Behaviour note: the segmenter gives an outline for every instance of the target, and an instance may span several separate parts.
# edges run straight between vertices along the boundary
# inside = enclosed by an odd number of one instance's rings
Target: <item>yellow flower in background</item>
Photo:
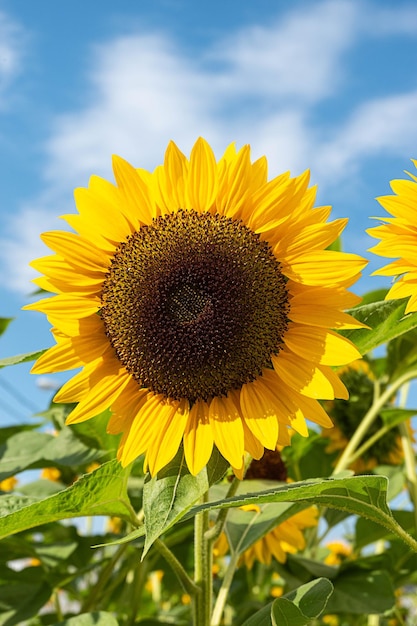
[[[91,463],[86,467],[86,473],[90,473],[94,471],[100,467],[100,463],[99,463],[95,461]]]
[[[338,626],[340,625],[340,621],[338,616],[334,614],[327,614],[329,615],[324,615],[321,619],[323,624],[327,626]]]
[[[317,400],[348,396],[332,366],[348,363],[360,356],[353,345],[333,330],[363,326],[342,311],[358,302],[358,298],[346,289],[355,282],[366,263],[360,256],[325,249],[338,237],[348,221],[342,218],[329,223],[330,207],[314,208],[315,188],[309,188],[309,172],[292,179],[288,172],[268,181],[266,158],[251,162],[249,145],[238,151],[231,144],[218,163],[209,145],[201,137],[193,147],[189,160],[171,141],[163,164],[151,172],[135,168],[117,156],[113,161],[116,185],[93,176],[87,189],[76,189],[75,196],[79,213],[64,218],[77,233],[58,231],[43,234],[42,239],[55,253],[32,263],[44,276],[35,280],[38,286],[57,295],[26,307],[47,314],[56,343],[37,362],[32,372],[43,373],[82,368],[55,396],[56,402],[79,402],[67,419],[68,425],[86,420],[111,407],[113,413],[107,431],[123,434],[117,456],[125,466],[145,452],[145,464],[153,475],[171,461],[183,440],[186,461],[191,473],[197,474],[209,460],[214,444],[241,477],[245,451],[259,459],[265,450],[289,444],[289,427],[307,437],[306,417],[327,428],[332,424]]]
[[[241,560],[249,570],[252,568],[255,560],[270,566],[273,556],[279,563],[285,563],[288,554],[293,554],[305,548],[305,539],[302,531],[306,528],[316,526],[318,513],[316,507],[309,507],[286,520],[280,524],[255,543],[247,550],[243,554]]]
[[[0,491],[8,492],[13,490],[16,485],[18,484],[18,479],[13,476],[0,481]]]
[[[277,526],[257,541],[243,553],[238,564],[245,565],[249,570],[253,567],[255,560],[270,566],[273,556],[279,563],[285,563],[288,554],[293,554],[305,548],[305,539],[302,531],[306,528],[316,526],[318,521],[318,513],[316,507],[312,506],[292,516]],[[229,547],[226,534],[222,533],[216,542],[213,553],[214,557],[224,556],[228,551]],[[246,505],[239,508],[248,511],[259,511],[258,505]]]
[[[391,187],[395,195],[379,196],[378,201],[392,217],[379,218],[385,223],[379,226],[371,228],[366,232],[373,237],[382,240],[370,250],[376,254],[385,257],[396,258],[393,262],[374,272],[375,275],[399,277],[388,292],[386,298],[390,299],[410,297],[404,313],[408,313],[417,310],[417,176],[407,172],[411,179],[391,180]],[[413,159],[413,163],[417,168],[417,161]]]
[[[352,555],[352,547],[349,545],[341,541],[334,541],[326,544],[326,546],[330,551],[324,560],[327,565],[336,566],[341,564],[344,560]]]
[[[40,475],[42,479],[50,480],[51,481],[56,482],[60,481],[61,477],[61,472],[58,468],[54,467],[45,467],[47,468],[43,468]]]

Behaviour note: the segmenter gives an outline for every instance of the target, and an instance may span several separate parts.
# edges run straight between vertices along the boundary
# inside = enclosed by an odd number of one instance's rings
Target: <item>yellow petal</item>
[[[22,308],[25,310],[36,310],[55,317],[57,319],[70,317],[77,318],[81,318],[89,316],[97,312],[100,306],[100,302],[99,298],[90,297],[86,298],[79,297],[68,294],[61,294],[56,296],[26,305]]]
[[[357,349],[350,341],[338,334],[328,330],[320,328],[314,328],[307,326],[292,325],[285,333],[285,342],[289,349],[300,356],[311,361],[327,365],[342,366],[362,357]]]
[[[109,261],[108,255],[87,240],[74,233],[62,231],[52,231],[41,234],[41,238],[47,246],[57,253],[69,263],[71,263],[78,267],[83,269],[85,273],[93,272],[93,274],[103,275],[108,271]]]
[[[107,363],[103,367],[103,375],[94,387],[91,388],[87,397],[83,399],[69,415],[66,421],[67,424],[79,423],[97,415],[111,406],[113,401],[121,394],[128,383],[130,379],[130,375],[122,367],[117,371],[113,371],[107,372]]]
[[[324,375],[320,366],[310,362],[286,350],[282,350],[277,356],[271,356],[274,369],[282,381],[296,391],[311,398],[322,399],[334,399],[334,389],[328,378]]]
[[[188,179],[188,195],[190,202],[192,208],[199,212],[209,211],[213,204],[217,193],[217,166],[214,154],[208,143],[200,137],[196,142],[191,152]]]
[[[156,209],[148,188],[140,175],[139,171],[122,158],[115,155],[113,157],[113,169],[116,181],[126,201],[126,207],[133,221],[136,217],[141,223],[150,224],[153,218],[156,217]]]
[[[285,259],[280,260],[283,265],[283,270],[286,276],[291,279],[306,285],[317,286],[321,285],[326,286],[333,283],[338,284],[342,283],[357,276],[368,262],[358,255],[328,250],[324,250],[303,255],[288,264]]]
[[[154,476],[173,459],[179,448],[189,416],[189,405],[187,400],[171,401],[166,405],[169,410],[165,411],[165,422],[162,428],[159,428],[154,439],[147,449],[146,460],[148,464],[150,473]]]
[[[246,423],[256,439],[265,447],[271,450],[275,449],[278,437],[278,426],[279,416],[276,403],[272,402],[271,397],[263,380],[261,378],[250,383],[243,385],[240,394],[240,404],[242,413]]]
[[[244,438],[241,414],[232,399],[227,397],[214,397],[211,402],[209,408],[209,417],[215,444],[222,455],[234,467],[240,468],[242,465],[244,450]]]
[[[184,451],[187,465],[192,475],[196,475],[203,469],[208,462],[212,453],[213,445],[213,435],[209,419],[209,415],[208,404],[203,401],[197,401],[191,408],[188,421],[184,433]]]

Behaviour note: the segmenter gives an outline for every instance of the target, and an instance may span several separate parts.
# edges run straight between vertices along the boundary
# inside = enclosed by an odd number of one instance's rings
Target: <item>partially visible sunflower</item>
[[[367,361],[360,360],[341,368],[338,372],[343,382],[349,390],[349,402],[339,398],[325,403],[325,407],[334,424],[334,428],[322,429],[323,436],[329,439],[329,444],[326,448],[326,452],[330,453],[343,451],[365,415],[372,405],[374,400],[374,377]],[[397,465],[403,462],[404,456],[400,432],[398,426],[392,428],[378,439],[354,462],[349,467],[358,474],[368,472],[380,464]],[[377,434],[384,425],[383,419],[379,414],[370,427],[366,435],[367,440]],[[413,434],[409,421],[407,423],[412,438]],[[359,444],[364,444],[365,438]]]
[[[285,563],[288,554],[293,554],[305,548],[305,539],[302,531],[306,528],[316,526],[318,521],[318,512],[316,507],[312,506],[292,516],[283,522],[279,524],[242,553],[239,564],[251,569],[256,561],[260,562],[266,565],[270,565],[274,557],[279,563]],[[228,544],[226,535],[223,532],[215,546],[214,553],[215,556],[221,556],[227,553],[228,549]],[[260,512],[258,505],[246,505],[239,508],[246,511]]]
[[[323,561],[328,565],[335,566],[339,565],[348,558],[352,556],[352,547],[342,541],[334,541],[326,544],[326,546],[329,550],[329,553]]]
[[[266,158],[251,162],[249,145],[237,152],[232,144],[217,163],[210,147],[201,137],[193,147],[189,160],[171,141],[163,164],[151,172],[135,168],[117,156],[113,161],[116,186],[94,176],[88,189],[76,189],[75,196],[79,214],[64,217],[76,233],[57,231],[43,234],[42,239],[55,253],[32,263],[44,276],[34,280],[38,286],[57,295],[26,307],[47,314],[56,343],[37,362],[32,372],[41,373],[82,368],[55,396],[56,402],[79,402],[66,421],[71,424],[87,420],[111,406],[112,412],[107,431],[123,434],[117,456],[125,466],[145,452],[145,465],[153,475],[171,461],[183,441],[186,462],[192,474],[197,474],[209,460],[214,444],[241,477],[245,452],[258,459],[268,449],[289,443],[288,427],[307,437],[306,418],[328,428],[332,423],[317,400],[348,396],[333,368],[359,358],[357,348],[332,329],[354,328],[362,325],[342,311],[359,301],[347,288],[355,282],[367,261],[356,255],[326,250],[346,226],[346,218],[327,223],[331,207],[314,208],[315,188],[309,188],[309,172],[292,179],[288,172],[268,181]]]
[[[384,257],[397,258],[393,262],[374,272],[375,275],[399,277],[387,293],[386,299],[392,299],[409,297],[405,313],[417,311],[417,177],[406,171],[412,180],[405,179],[393,180],[390,184],[395,195],[379,196],[378,201],[393,217],[387,217],[379,218],[385,223],[379,226],[368,229],[367,233],[373,237],[381,240],[377,245],[370,249],[374,253]],[[417,161],[412,159],[413,164],[417,168]]]

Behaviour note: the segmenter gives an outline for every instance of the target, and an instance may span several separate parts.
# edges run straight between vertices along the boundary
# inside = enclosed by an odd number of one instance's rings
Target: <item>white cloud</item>
[[[151,168],[160,163],[167,143],[172,138],[187,153],[198,135],[206,136],[219,156],[230,141],[252,144],[254,157],[267,153],[271,175],[288,168],[297,174],[310,165],[319,176],[321,186],[330,180],[342,179],[364,158],[382,151],[402,151],[416,145],[416,93],[406,94],[361,103],[341,121],[331,140],[322,137],[330,129],[321,115],[322,133],[312,122],[318,107],[345,86],[348,56],[358,39],[374,35],[371,19],[389,34],[407,33],[413,11],[397,9],[395,21],[381,6],[346,0],[325,2],[305,3],[300,10],[290,10],[280,19],[268,25],[242,29],[194,58],[185,57],[177,44],[159,33],[140,33],[116,38],[94,48],[85,82],[86,101],[83,108],[57,116],[46,142],[44,176],[46,192],[11,218],[10,232],[17,233],[0,247],[9,287],[28,292],[28,260],[42,254],[37,234],[44,229],[56,228],[52,216],[72,209],[67,207],[69,191],[75,186],[86,185],[90,173],[110,177],[110,155],[117,152],[138,166]]]
[[[24,49],[26,44],[25,42],[26,36],[22,28],[15,22],[8,17],[5,13],[0,11],[0,108],[7,108],[8,104],[7,98],[8,94],[8,89],[11,83],[20,72]]]
[[[29,267],[29,261],[50,254],[50,250],[40,241],[39,234],[49,230],[62,229],[62,225],[53,215],[50,209],[46,209],[41,201],[41,204],[22,207],[21,211],[10,217],[9,227],[0,241],[0,257],[3,262],[3,285],[26,296],[36,290],[35,286],[30,284],[30,280],[38,274]]]
[[[417,158],[417,91],[378,99],[363,103],[357,108],[339,132],[335,133],[333,140],[322,146],[316,167],[319,176],[336,179],[354,174],[359,167],[363,159],[372,155],[396,155],[412,158]]]
[[[222,63],[227,62],[227,70],[223,77],[222,87],[229,96],[235,98],[242,93],[250,93],[260,99],[271,96],[293,102],[313,102],[321,100],[335,91],[342,76],[340,69],[341,56],[349,49],[355,34],[357,7],[355,3],[343,0],[336,3],[331,1],[306,4],[302,11],[289,13],[282,19],[269,26],[257,26],[248,28],[236,34],[220,45],[213,56]]]

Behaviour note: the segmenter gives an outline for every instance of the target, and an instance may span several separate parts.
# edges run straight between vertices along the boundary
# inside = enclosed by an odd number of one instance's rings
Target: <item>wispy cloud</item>
[[[15,78],[19,74],[26,45],[26,35],[22,27],[13,20],[5,13],[0,10],[0,109],[8,108],[9,102],[9,96],[8,89]]]
[[[345,0],[336,3],[328,1],[304,4],[302,10],[291,10],[268,25],[248,28],[231,34],[194,58],[185,56],[177,42],[160,33],[139,33],[116,38],[93,48],[86,80],[86,101],[80,110],[67,112],[56,117],[45,145],[45,195],[26,205],[10,224],[10,230],[18,233],[0,253],[7,267],[8,287],[29,292],[27,261],[43,251],[37,251],[38,234],[56,214],[56,206],[61,205],[63,213],[68,210],[68,190],[77,185],[86,185],[90,174],[110,176],[110,154],[118,153],[139,166],[152,168],[159,163],[168,140],[173,138],[186,153],[198,135],[206,136],[219,155],[230,141],[252,144],[255,157],[267,153],[271,174],[290,168],[296,174],[311,165],[321,185],[343,179],[363,160],[384,151],[405,152],[417,144],[416,115],[417,97],[415,92],[394,95],[388,98],[375,99],[371,93],[356,102],[334,129],[322,115],[318,124],[318,108],[330,101],[335,102],[346,85],[349,74],[349,55],[359,40],[375,37],[374,24],[379,25],[378,37],[417,33],[416,12],[410,7],[396,10],[395,15],[379,5]]]

